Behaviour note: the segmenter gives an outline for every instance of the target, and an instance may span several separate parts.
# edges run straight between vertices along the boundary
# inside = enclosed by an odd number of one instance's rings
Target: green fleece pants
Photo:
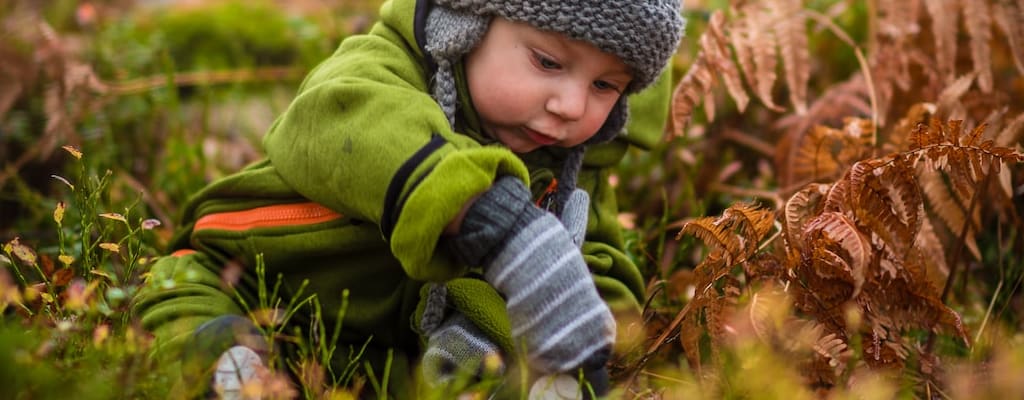
[[[231,314],[256,316],[265,329],[283,323],[277,342],[287,343],[282,352],[295,364],[301,349],[337,346],[329,368],[340,374],[350,362],[350,348],[357,352],[369,341],[359,360],[359,373],[366,374],[362,363],[368,360],[378,381],[383,377],[385,365],[390,365],[389,392],[402,399],[412,393],[413,366],[420,355],[422,343],[415,323],[424,283],[409,278],[391,253],[376,224],[359,221],[302,198],[282,183],[268,163],[261,163],[212,184],[185,206],[185,225],[172,244],[175,252],[157,261],[151,269],[146,284],[134,301],[134,311],[155,338],[154,356],[171,363],[180,359],[196,327],[218,316]],[[457,279],[448,283],[450,304],[468,316],[506,349],[512,347],[503,300],[489,285],[476,279]],[[289,304],[301,304],[287,320],[267,318],[275,309],[287,311]],[[344,304],[344,311],[337,342],[329,343]],[[311,307],[310,296],[314,296],[319,308]]]

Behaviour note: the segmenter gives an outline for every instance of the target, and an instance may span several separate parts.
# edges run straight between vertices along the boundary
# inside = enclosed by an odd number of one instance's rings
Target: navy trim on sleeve
[[[427,41],[425,32],[428,15],[433,5],[433,1],[427,0],[419,0],[416,5],[414,17],[414,35],[417,43],[423,56],[424,66],[427,72],[428,77],[433,76],[437,69],[436,63],[426,50],[425,46]]]
[[[439,148],[445,144],[446,140],[440,135],[434,134],[429,142],[421,148],[402,164],[389,184],[387,189],[380,227],[384,238],[389,241],[394,228],[405,202],[405,198],[400,198],[401,194],[406,183],[416,168],[428,157]],[[414,186],[419,184],[418,180]],[[408,191],[411,192],[412,188]]]

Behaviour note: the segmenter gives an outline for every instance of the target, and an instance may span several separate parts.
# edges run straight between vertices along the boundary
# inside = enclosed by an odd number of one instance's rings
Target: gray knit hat
[[[577,173],[581,167],[585,146],[609,141],[621,132],[628,118],[626,95],[639,91],[653,83],[665,68],[677,47],[683,31],[684,21],[680,16],[680,0],[433,0],[435,5],[428,16],[425,31],[426,42],[424,47],[438,67],[433,79],[433,95],[453,126],[458,102],[453,67],[480,42],[494,16],[529,24],[539,29],[560,33],[577,40],[588,42],[604,52],[615,55],[632,69],[633,79],[599,131],[585,143],[573,149],[566,158],[551,208],[558,214],[562,205],[575,187]]]

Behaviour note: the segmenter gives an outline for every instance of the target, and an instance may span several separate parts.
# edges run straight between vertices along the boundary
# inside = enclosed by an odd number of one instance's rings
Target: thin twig
[[[648,349],[634,367],[630,375],[625,384],[626,387],[632,387],[637,377],[650,357],[656,353],[667,341],[668,336],[677,329],[682,320],[688,313],[694,301],[690,300],[682,309],[668,326]]]
[[[288,66],[274,66],[249,69],[218,71],[205,71],[181,73],[174,73],[172,82],[174,86],[209,85],[232,83],[240,83],[281,80],[298,78],[304,72],[303,68]],[[136,94],[168,86],[168,79],[163,74],[120,82],[109,83],[107,95],[119,96]]]
[[[971,225],[970,221],[965,221],[959,233],[958,242],[952,257],[950,271],[940,297],[940,302],[946,305],[946,300],[951,289],[954,281],[959,271],[960,260],[963,250],[966,246],[966,235]],[[968,209],[966,213],[967,216],[973,215],[974,210],[982,195],[983,191],[987,189],[992,178],[995,173],[994,161],[990,165],[983,184],[979,186],[977,191],[973,195]],[[936,332],[931,329],[924,350],[925,353],[930,354],[934,344],[936,336]],[[969,339],[964,338],[965,341]]]
[[[736,129],[727,128],[723,132],[723,138],[733,141],[756,151],[768,158],[774,158],[775,147],[774,145],[766,141]]]

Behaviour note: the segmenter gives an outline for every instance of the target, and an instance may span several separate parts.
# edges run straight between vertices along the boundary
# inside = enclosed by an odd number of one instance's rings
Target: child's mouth
[[[529,128],[523,127],[523,130],[526,134],[532,141],[541,145],[546,146],[551,145],[557,142],[557,140],[548,136],[542,134]]]

